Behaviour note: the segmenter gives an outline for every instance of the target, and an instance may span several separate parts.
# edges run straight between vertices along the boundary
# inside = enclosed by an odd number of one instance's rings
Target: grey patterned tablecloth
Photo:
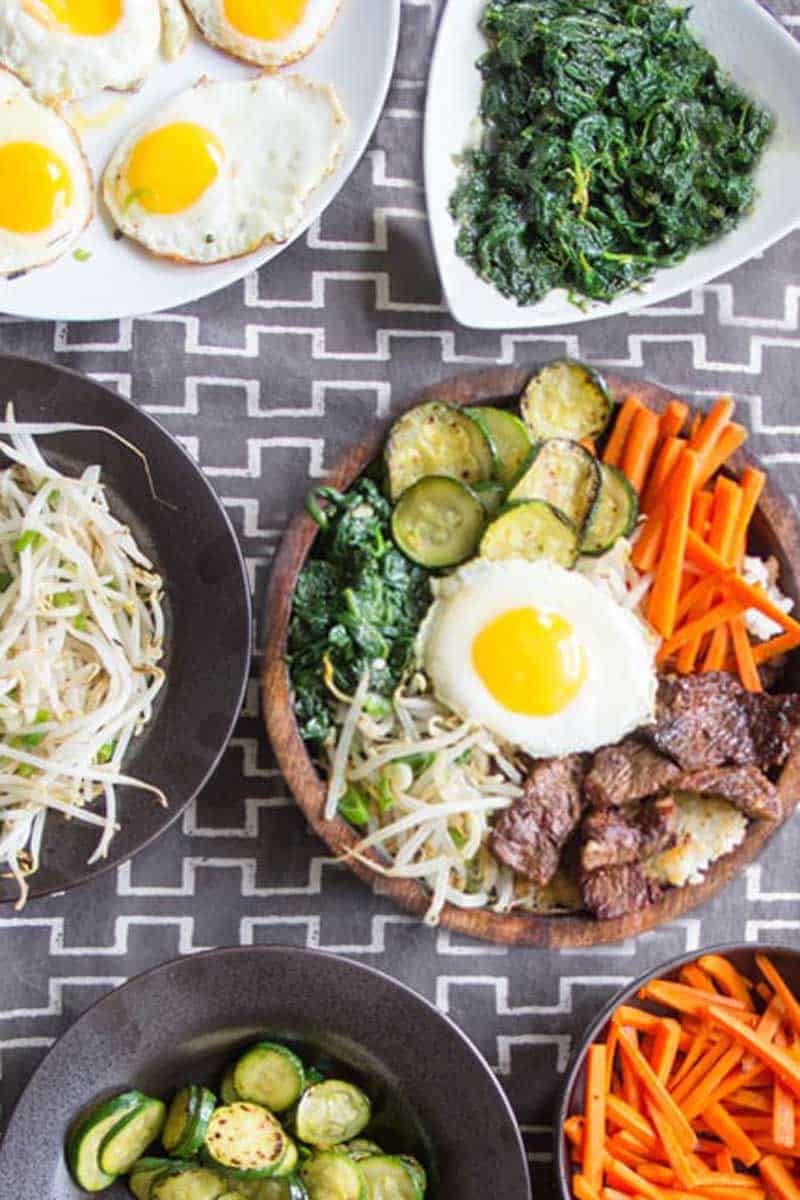
[[[729,276],[647,312],[536,334],[475,333],[455,327],[443,305],[426,226],[420,155],[426,72],[440,0],[404,0],[401,47],[391,94],[371,147],[342,193],[309,234],[256,276],[178,312],[125,321],[82,325],[32,323],[0,318],[0,347],[79,369],[131,396],[184,443],[216,487],[239,533],[254,587],[261,645],[264,586],[277,541],[309,485],[357,433],[430,383],[468,368],[568,353],[614,369],[635,372],[693,398],[731,392],[753,433],[752,444],[789,492],[795,491],[800,453],[800,326],[800,231]],[[263,737],[255,673],[241,720],[220,769],[197,803],[155,846],[86,887],[0,914],[0,1100],[6,1116],[47,1047],[89,1004],[133,974],[166,959],[216,945],[275,941],[331,949],[381,967],[424,993],[459,1022],[494,1066],[518,1113],[540,1188],[548,1194],[551,1109],[573,1040],[616,987],[666,957],[721,939],[779,939],[800,946],[800,818],[788,823],[755,865],[713,902],[672,925],[616,947],[559,954],[491,947],[424,928],[330,861],[291,801]],[[777,0],[782,19],[800,34],[800,0]]]

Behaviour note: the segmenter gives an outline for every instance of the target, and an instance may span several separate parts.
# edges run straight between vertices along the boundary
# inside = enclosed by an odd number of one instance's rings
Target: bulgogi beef
[[[680,767],[637,737],[628,737],[618,744],[601,748],[595,754],[585,780],[585,793],[589,803],[600,807],[617,806],[652,795],[669,787],[672,780],[680,774]]]
[[[627,863],[621,865],[606,867],[582,874],[580,882],[585,907],[600,920],[612,919],[649,906],[661,897],[661,888],[646,875],[639,863]]]
[[[692,772],[681,773],[676,780],[675,789],[705,796],[712,796],[726,800],[752,819],[777,820],[781,815],[781,802],[776,788],[757,766],[749,764],[742,766],[712,767]]]
[[[673,847],[677,843],[678,810],[673,797],[668,796],[642,803],[635,803],[624,808],[599,808],[589,812],[584,819],[582,829],[581,865],[584,872],[593,872],[602,868],[645,860]]]
[[[526,781],[524,794],[502,813],[496,822],[492,837],[492,851],[497,859],[508,866],[517,874],[542,887],[550,881],[558,868],[563,847],[578,826],[584,809],[583,784],[585,767],[582,755],[575,754],[560,758],[544,760],[533,767]]]

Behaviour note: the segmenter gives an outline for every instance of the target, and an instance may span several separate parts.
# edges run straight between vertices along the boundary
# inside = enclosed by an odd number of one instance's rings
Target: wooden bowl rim
[[[800,796],[800,744],[788,758],[777,785],[783,813],[777,822],[751,821],[741,844],[710,867],[701,883],[666,889],[660,901],[646,908],[605,922],[584,914],[497,913],[488,909],[464,910],[447,903],[441,914],[440,927],[494,943],[569,948],[614,943],[676,919],[715,895],[756,857],[768,840],[792,813]],[[324,822],[325,788],[297,728],[285,655],[294,588],[317,531],[316,523],[303,511],[290,521],[273,564],[265,604],[267,630],[261,676],[264,719],[277,761],[298,804],[315,832],[337,857],[356,846],[359,835],[340,817]],[[404,405],[403,410],[434,400],[464,406],[511,400],[519,396],[536,365],[523,368],[503,367],[461,374],[427,388]],[[783,586],[796,602],[800,577],[800,523],[789,500],[768,476],[758,509],[759,518],[773,534],[784,560]],[[392,418],[372,425],[361,441],[343,453],[326,476],[325,484],[346,491],[380,451]],[[413,914],[423,917],[429,905],[429,891],[419,882],[381,877],[359,862],[347,858],[347,867]],[[607,373],[606,381],[615,397],[634,393],[653,408],[662,409],[675,395],[657,384]],[[731,462],[737,472],[754,460],[739,450]]]

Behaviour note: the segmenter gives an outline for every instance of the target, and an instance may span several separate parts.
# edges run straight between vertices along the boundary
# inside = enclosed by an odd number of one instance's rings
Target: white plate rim
[[[174,296],[155,308],[135,304],[135,299],[121,299],[119,304],[104,305],[102,309],[83,309],[72,312],[46,280],[53,267],[43,267],[30,273],[30,278],[39,283],[40,303],[13,302],[13,281],[0,280],[0,316],[25,319],[64,322],[94,322],[106,320],[122,320],[170,311],[204,298],[243,280],[277,257],[304,236],[344,188],[361,161],[382,115],[392,81],[399,48],[402,0],[377,0],[384,10],[389,32],[379,80],[366,118],[348,142],[335,173],[335,190],[325,195],[326,181],[320,185],[319,193],[312,196],[301,222],[286,241],[278,245],[269,244],[246,256],[207,267],[178,266],[175,274],[175,264],[165,260],[160,265],[165,273],[172,271],[175,279]],[[304,59],[281,69],[288,74],[304,74]],[[95,179],[95,208],[102,207],[96,196],[98,183]],[[93,221],[101,221],[101,213],[95,212]],[[199,39],[200,35],[193,29],[192,38]],[[335,28],[327,37],[334,36]]]
[[[685,265],[699,254],[708,256],[720,242],[694,252],[675,268],[661,270],[641,291],[625,293],[609,304],[591,303],[584,312],[566,300],[547,313],[542,310],[549,297],[533,305],[521,306],[501,295],[492,285],[482,280],[456,256],[453,246],[456,227],[433,182],[444,156],[454,157],[463,151],[464,141],[445,150],[435,136],[436,106],[447,71],[452,91],[452,59],[448,46],[458,28],[470,22],[474,28],[488,0],[445,0],[439,23],[429,71],[423,132],[423,171],[431,240],[445,302],[454,320],[467,328],[486,330],[547,328],[630,314],[695,289],[757,257],[800,225],[800,195],[793,215],[737,253],[727,255],[719,265],[702,268],[677,284],[667,281],[671,273],[680,272],[683,277]],[[761,0],[739,0],[754,21],[761,21],[766,36],[781,39],[794,54],[800,71],[800,44]]]

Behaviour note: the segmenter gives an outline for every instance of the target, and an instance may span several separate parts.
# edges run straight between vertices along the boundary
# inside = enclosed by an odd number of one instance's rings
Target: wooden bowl
[[[622,1004],[664,1015],[665,1010],[652,1002],[639,1000],[638,990],[653,978],[660,978],[677,981],[680,968],[704,955],[715,954],[725,956],[740,973],[751,980],[758,981],[762,978],[755,961],[757,953],[764,955],[772,961],[794,993],[800,992],[800,952],[792,948],[773,944],[724,943],[683,954],[645,973],[615,995],[586,1030],[568,1068],[554,1122],[554,1166],[561,1200],[572,1200],[570,1151],[562,1129],[567,1118],[582,1111],[585,1085],[585,1060],[589,1046],[596,1041],[605,1039],[609,1022],[614,1011]]]
[[[612,943],[673,920],[715,895],[755,858],[777,827],[791,814],[800,796],[800,747],[788,760],[777,784],[783,812],[779,822],[751,821],[744,841],[733,851],[715,863],[699,884],[666,890],[659,903],[613,920],[601,921],[587,914],[550,915],[521,912],[501,914],[486,910],[463,910],[448,904],[443,910],[440,924],[461,933],[493,942],[558,947],[579,947],[602,943]],[[295,585],[317,532],[316,523],[303,512],[290,523],[274,563],[266,603],[267,636],[262,675],[263,704],[267,729],[280,766],[297,801],[315,831],[337,856],[353,849],[360,837],[342,818],[324,822],[325,787],[300,736],[293,712],[292,694],[286,662],[287,634]],[[753,541],[759,553],[775,554],[781,565],[781,587],[797,604],[800,581],[800,524],[787,498],[768,481],[753,524]],[[520,396],[532,369],[501,368],[461,375],[430,388],[414,399],[413,404],[436,400],[459,405],[506,402]],[[388,426],[376,424],[362,441],[342,456],[325,481],[336,489],[347,490],[381,450]],[[382,878],[381,889],[411,913],[423,916],[429,904],[430,894],[418,881]],[[606,380],[617,398],[633,393],[654,410],[662,410],[673,395],[654,384],[610,375]],[[785,673],[787,687],[800,687],[800,655],[793,655],[794,662]],[[348,867],[371,883],[377,878],[367,867],[348,857]],[[736,473],[750,461],[740,451],[732,461]]]

